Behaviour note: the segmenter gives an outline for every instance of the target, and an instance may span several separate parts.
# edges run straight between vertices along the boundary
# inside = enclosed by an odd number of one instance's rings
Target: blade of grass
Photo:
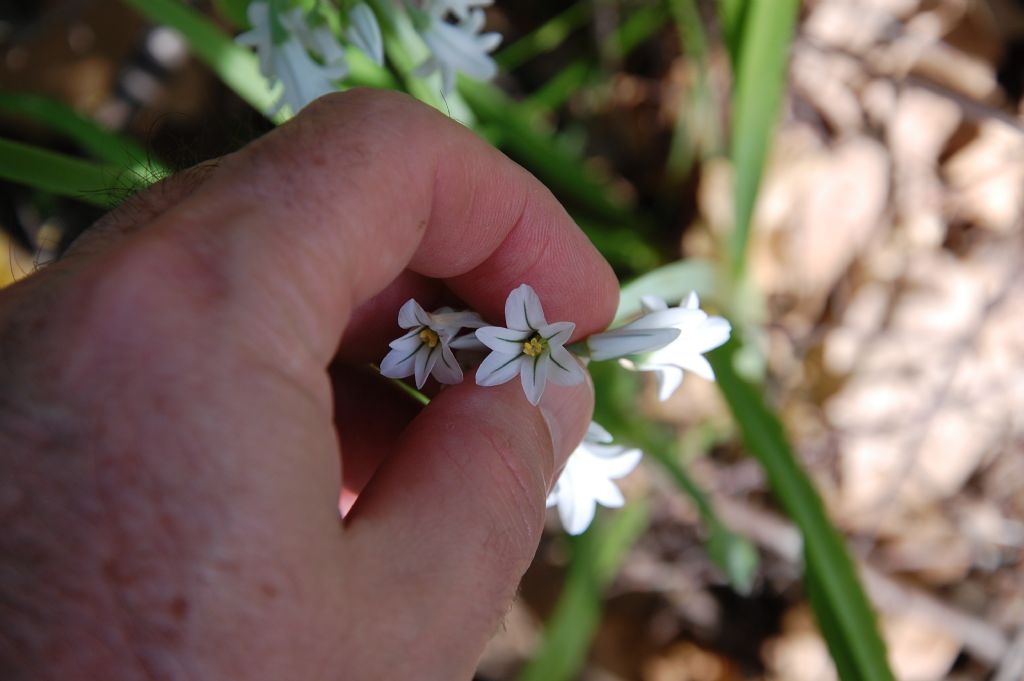
[[[148,184],[146,178],[133,175],[125,169],[83,160],[13,141],[0,138],[0,178],[60,195],[77,199],[101,207],[110,207],[118,202],[126,194]]]
[[[647,508],[643,503],[633,502],[609,517],[600,519],[583,535],[569,539],[571,550],[571,561],[565,584],[554,611],[547,624],[537,653],[526,665],[518,677],[518,681],[570,681],[579,677],[592,638],[600,621],[602,595],[618,571],[630,548],[647,527]]]
[[[641,236],[649,230],[644,220],[638,220],[624,200],[617,198],[607,182],[588,169],[578,153],[568,147],[544,120],[542,115],[560,105],[587,80],[587,74],[594,70],[593,60],[580,60],[562,69],[549,86],[538,89],[540,99],[517,103],[495,86],[461,77],[458,81],[459,91],[476,115],[481,125],[495,127],[503,132],[497,138],[503,150],[534,173],[585,220],[589,217],[592,228],[588,233],[595,241],[615,242],[609,235],[596,236],[604,223],[621,234],[623,227]],[[625,56],[665,24],[669,15],[661,5],[654,5],[634,11],[606,40]],[[608,252],[615,265],[634,271],[650,268],[660,260],[653,249],[640,238],[627,245],[622,241],[623,247],[633,250],[633,256]]]
[[[552,111],[565,103],[569,97],[590,81],[592,76],[600,73],[595,54],[590,57],[577,60],[563,67],[552,81],[536,90],[522,102],[522,106],[533,115]],[[624,58],[666,24],[669,17],[663,5],[656,4],[641,8],[629,14],[608,36],[598,52],[613,52]]]
[[[588,366],[596,389],[595,420],[603,425],[614,437],[616,442],[638,447],[650,458],[657,462],[684,494],[693,501],[699,513],[702,525],[707,534],[706,544],[709,555],[739,594],[749,593],[757,569],[758,559],[756,550],[749,541],[732,532],[720,518],[709,495],[691,478],[682,462],[682,451],[679,439],[671,429],[649,422],[636,409],[636,399],[640,389],[640,379],[636,373],[622,371],[614,362],[593,362]],[[711,442],[725,439],[725,433],[710,434],[708,445],[700,447],[700,451],[706,451]]]
[[[576,2],[531,32],[499,51],[494,58],[502,70],[509,71],[541,54],[548,52],[558,47],[575,31],[585,25],[592,15],[593,7],[592,2]]]
[[[28,93],[8,92],[0,91],[0,112],[41,124],[68,138],[99,160],[130,168],[140,173],[148,172],[158,179],[167,175],[169,171],[160,163],[150,158],[145,149],[131,140],[105,128],[61,102],[48,98]]]
[[[697,6],[697,0],[668,0],[679,38],[681,51],[692,65],[695,81],[682,95],[675,121],[667,166],[669,178],[678,182],[689,173],[697,159],[699,151],[708,155],[717,153],[722,144],[722,132],[719,120],[720,115],[708,75],[710,71],[708,55],[709,45],[702,18]]]
[[[730,269],[736,282],[743,278],[748,237],[756,199],[768,150],[773,133],[786,82],[786,66],[790,42],[799,8],[799,0],[764,0],[750,3],[743,19],[742,48],[734,65],[735,76],[730,147],[735,179],[734,194],[734,226],[730,244]]]
[[[735,66],[739,62],[741,47],[743,43],[743,33],[745,29],[747,16],[751,0],[718,0],[717,11],[720,29],[732,62]]]
[[[732,362],[738,344],[735,339],[709,354],[719,386],[752,453],[762,465],[777,499],[802,532],[804,544],[805,568],[817,596],[811,601],[831,650],[840,652],[837,661],[845,671],[844,681],[893,681],[894,677],[888,666],[884,644],[878,630],[875,616],[858,578],[855,567],[842,538],[828,518],[821,500],[806,474],[797,462],[784,434],[781,423],[763,401],[759,393],[735,373]]]

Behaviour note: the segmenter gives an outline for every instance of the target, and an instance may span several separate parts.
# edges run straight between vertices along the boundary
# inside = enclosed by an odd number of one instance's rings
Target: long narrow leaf
[[[631,218],[625,202],[612,197],[609,186],[586,169],[578,155],[565,148],[554,135],[537,127],[517,110],[516,103],[494,85],[459,77],[459,91],[482,123],[496,126],[502,130],[506,152],[531,170],[555,192],[568,201],[586,209],[588,213],[601,220],[625,223]]]
[[[617,512],[602,523],[598,523],[583,535],[572,539],[572,554],[570,567],[563,590],[545,629],[540,648],[518,677],[519,681],[570,681],[577,678],[585,661],[590,642],[600,621],[601,607],[604,591],[617,573],[630,548],[647,527],[647,510],[645,504],[634,502]]]
[[[743,434],[745,442],[764,469],[777,499],[802,532],[804,543],[805,567],[814,596],[812,603],[830,647],[836,655],[844,681],[892,681],[894,677],[888,666],[884,644],[878,630],[875,616],[862,587],[844,541],[828,518],[821,500],[807,476],[795,459],[780,422],[763,401],[758,392],[737,375],[732,364],[736,343],[732,341],[710,354],[718,384]]]
[[[730,267],[736,280],[741,279],[744,268],[749,230],[767,152],[769,148],[785,86],[785,73],[790,41],[799,7],[799,0],[753,0],[745,11],[742,48],[735,66],[735,75],[731,137],[731,157],[735,175],[734,226],[730,247]]]
[[[125,169],[83,160],[9,140],[0,139],[0,178],[103,207],[109,207],[117,203],[123,196],[148,183],[147,178],[134,175]]]
[[[583,1],[571,5],[533,31],[499,51],[495,58],[500,67],[507,72],[539,55],[559,47],[569,35],[583,26],[591,17],[594,3]]]
[[[160,178],[169,172],[157,161],[151,159],[144,148],[127,138],[103,127],[65,104],[56,100],[28,93],[0,91],[0,113],[22,118],[43,125],[68,138],[99,160],[126,167],[149,172]]]

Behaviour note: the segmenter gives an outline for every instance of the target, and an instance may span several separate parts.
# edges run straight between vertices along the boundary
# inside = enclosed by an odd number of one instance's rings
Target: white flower
[[[379,67],[384,65],[383,40],[381,32],[376,16],[370,7],[364,3],[359,3],[352,8],[349,13],[349,19],[351,23],[345,34],[349,41],[374,61]]]
[[[492,351],[483,361],[476,374],[476,383],[484,387],[502,384],[520,375],[525,394],[531,404],[538,405],[548,379],[559,385],[575,385],[584,381],[584,370],[564,346],[574,331],[575,325],[570,322],[547,323],[539,298],[530,286],[523,284],[511,292],[506,300],[505,313],[507,327],[484,327],[476,331],[477,338]]]
[[[429,0],[424,14],[426,26],[420,30],[421,35],[431,52],[431,56],[417,69],[417,76],[424,77],[437,71],[441,73],[443,92],[450,93],[454,87],[456,73],[461,72],[476,79],[489,80],[497,74],[497,65],[489,55],[501,42],[501,35],[497,33],[480,33],[485,23],[484,12],[478,7],[490,3],[471,0]],[[449,23],[446,18],[449,12],[455,15],[456,23]]]
[[[609,445],[613,439],[606,430],[592,421],[584,439],[571,455],[547,500],[548,508],[557,505],[560,519],[567,532],[573,536],[584,532],[593,520],[598,502],[607,507],[622,507],[624,499],[620,491],[612,481],[628,475],[640,461],[642,454],[641,450]]]
[[[441,308],[432,313],[425,312],[415,300],[410,299],[399,309],[398,322],[402,328],[410,329],[406,334],[390,343],[391,350],[381,363],[380,368],[381,374],[390,378],[404,378],[414,374],[417,388],[421,389],[431,373],[440,383],[453,384],[463,381],[463,373],[450,347],[451,340],[462,327],[478,327],[484,325],[479,316],[471,312],[456,312],[449,308]]]
[[[696,293],[691,293],[685,303],[676,308],[669,308],[663,299],[648,296],[642,297],[642,306],[645,314],[635,324],[647,317],[655,324],[680,330],[678,336],[667,345],[634,360],[620,359],[622,365],[632,370],[656,372],[660,400],[664,401],[682,384],[685,369],[711,381],[715,380],[713,369],[703,354],[725,343],[731,335],[731,325],[725,318],[714,316],[709,316],[699,308],[699,300]]]
[[[664,347],[680,336],[680,330],[671,327],[664,315],[671,311],[667,310],[662,313],[645,314],[634,321],[619,328],[590,336],[586,340],[590,358],[595,361],[600,361],[648,352]]]
[[[277,18],[285,33],[285,40],[279,44],[273,41],[272,17],[269,4],[261,0],[249,4],[248,16],[252,29],[236,37],[236,43],[257,49],[261,74],[272,83],[281,82],[281,92],[274,113],[286,104],[295,113],[320,96],[337,89],[334,82],[347,76],[348,69],[343,50],[327,26],[310,27],[303,13],[297,9],[282,14]],[[318,63],[309,54],[319,57],[323,63]]]

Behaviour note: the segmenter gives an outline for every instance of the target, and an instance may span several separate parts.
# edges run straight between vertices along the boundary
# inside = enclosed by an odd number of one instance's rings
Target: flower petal
[[[455,311],[448,308],[440,308],[432,313],[433,325],[436,327],[446,327],[458,329],[465,328],[478,328],[488,326],[477,313],[469,311]]]
[[[585,371],[571,353],[563,347],[551,345],[547,354],[550,359],[547,378],[556,384],[568,386],[581,384],[585,379]]]
[[[629,323],[626,327],[637,329],[665,328],[672,327],[679,329],[696,326],[704,322],[708,316],[702,311],[678,307],[650,312]]]
[[[701,326],[692,333],[688,340],[691,346],[699,353],[703,353],[718,347],[728,341],[731,335],[731,324],[725,319],[721,317],[709,317]]]
[[[680,366],[709,381],[714,381],[715,377],[714,370],[706,358],[699,354],[692,354],[681,361]]]
[[[577,494],[564,495],[559,502],[559,515],[566,532],[572,535],[582,534],[589,526],[594,519],[596,508],[596,502],[590,494]]]
[[[463,372],[450,348],[443,344],[440,347],[440,351],[438,359],[434,365],[432,371],[432,376],[441,383],[448,384],[457,384],[463,381]]]
[[[533,334],[530,330],[522,331],[500,327],[485,327],[476,330],[475,334],[478,340],[486,346],[496,352],[507,355],[514,355],[523,354],[523,342]]]
[[[595,476],[591,481],[590,491],[596,502],[607,507],[616,508],[624,506],[625,500],[621,492],[615,484],[606,478]]]
[[[642,458],[642,451],[638,449],[624,449],[620,447],[608,447],[600,445],[590,445],[589,448],[592,454],[591,463],[595,470],[608,479],[618,479],[626,476],[634,470]]]
[[[604,443],[609,444],[613,441],[613,437],[606,429],[596,422],[592,421],[588,427],[584,439],[589,442]]]
[[[666,301],[655,296],[648,296],[641,296],[641,305],[645,314],[668,309]]]
[[[520,366],[523,360],[530,359],[524,354],[512,356],[492,351],[483,361],[477,371],[475,379],[477,384],[481,386],[492,386],[505,383],[514,378],[520,373]]]
[[[658,400],[665,401],[679,388],[683,381],[684,375],[683,370],[677,367],[665,365],[655,368],[658,388]]]
[[[418,337],[422,327],[416,327],[397,339],[389,343],[389,347],[395,350],[404,350],[413,351],[419,347],[423,341]]]
[[[575,329],[575,323],[565,321],[542,325],[538,329],[538,333],[553,346],[562,346],[568,341]]]
[[[540,300],[534,290],[528,284],[522,284],[510,293],[506,301],[505,310],[506,323],[510,329],[536,331],[547,325]]]
[[[371,8],[361,1],[350,10],[349,17],[352,23],[345,35],[349,41],[375,62],[379,67],[384,65],[383,42],[380,28],[375,15]]]
[[[586,341],[590,354],[590,358],[595,361],[601,361],[638,353],[648,352],[665,347],[680,335],[679,329],[669,328],[638,329],[627,326],[618,329],[590,336]]]
[[[684,303],[681,304],[681,307],[688,309],[699,309],[699,298],[696,291],[691,291],[688,295]]]
[[[431,320],[429,316],[414,299],[410,299],[399,309],[398,320],[399,326],[403,328],[411,328],[419,326],[431,326]]]
[[[476,337],[475,333],[466,333],[451,340],[448,345],[454,350],[465,350],[478,351],[485,350],[488,348]]]
[[[421,389],[425,383],[427,378],[433,370],[441,353],[440,351],[442,346],[439,344],[432,348],[424,344],[423,349],[415,355],[415,380],[417,389]]]
[[[397,379],[404,378],[413,374],[415,370],[415,360],[422,344],[411,351],[407,349],[398,350],[396,349],[389,352],[382,361],[380,367],[380,373],[386,377]]]
[[[546,507],[550,508],[558,504],[559,497],[558,492],[557,485],[548,496],[546,500]]]
[[[529,402],[535,406],[539,403],[545,389],[547,380],[549,367],[552,363],[550,358],[546,353],[532,358],[524,355],[525,360],[521,365],[521,380],[523,388]]]

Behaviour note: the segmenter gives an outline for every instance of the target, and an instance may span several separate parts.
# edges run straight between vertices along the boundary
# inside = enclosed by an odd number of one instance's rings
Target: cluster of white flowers
[[[497,65],[489,55],[501,42],[501,35],[497,33],[481,33],[485,22],[483,7],[492,4],[493,0],[426,0],[425,10],[414,17],[414,23],[432,55],[416,70],[419,77],[427,76],[437,71],[441,73],[442,89],[446,94],[454,89],[456,72],[460,72],[480,80],[490,80],[497,74]],[[453,22],[448,21],[450,16],[454,18]]]
[[[596,422],[592,422],[583,440],[572,453],[547,500],[547,507],[557,506],[560,520],[568,534],[577,535],[585,531],[594,518],[597,504],[614,508],[621,507],[624,503],[623,495],[612,481],[626,476],[637,466],[643,454],[640,450],[611,445],[613,437]]]
[[[252,0],[246,10],[251,29],[237,36],[236,42],[257,52],[261,74],[277,89],[277,98],[272,114],[287,105],[294,114],[318,97],[338,89],[336,84],[348,75],[349,69],[343,44],[320,13],[308,13],[295,6],[277,12],[277,3],[269,0]],[[494,0],[426,0],[423,9],[407,3],[406,8],[418,32],[431,54],[415,73],[421,78],[440,71],[444,93],[453,90],[456,73],[461,72],[478,79],[489,80],[498,72],[496,64],[489,54],[501,43],[500,33],[481,33],[485,20],[483,8]],[[384,42],[380,25],[373,9],[364,2],[359,2],[339,14],[344,40],[364,53],[378,65],[384,65]],[[388,6],[400,12],[398,3]]]
[[[523,284],[510,293],[505,303],[505,326],[487,326],[477,313],[441,308],[429,314],[414,300],[409,300],[399,309],[398,324],[408,332],[390,344],[391,350],[381,363],[381,374],[396,379],[414,376],[417,387],[422,388],[431,374],[442,385],[462,382],[465,368],[476,366],[475,382],[481,386],[495,386],[519,377],[528,402],[538,405],[549,380],[559,385],[574,385],[585,381],[584,362],[616,359],[630,370],[656,372],[659,398],[665,400],[681,385],[685,370],[714,381],[714,372],[703,354],[728,341],[732,327],[723,317],[710,316],[699,308],[699,298],[692,292],[680,307],[670,308],[664,300],[644,296],[641,317],[623,326],[590,336],[578,345],[582,356],[578,359],[566,346],[576,327],[570,321],[548,322],[538,295],[529,285]],[[639,463],[641,451],[610,445],[612,438],[602,427],[593,422],[583,442],[573,452],[547,501],[549,506],[557,505],[562,523],[570,534],[583,533],[594,517],[596,504],[614,507],[623,505],[622,495],[612,481],[627,475]],[[489,353],[478,362],[481,350]]]

